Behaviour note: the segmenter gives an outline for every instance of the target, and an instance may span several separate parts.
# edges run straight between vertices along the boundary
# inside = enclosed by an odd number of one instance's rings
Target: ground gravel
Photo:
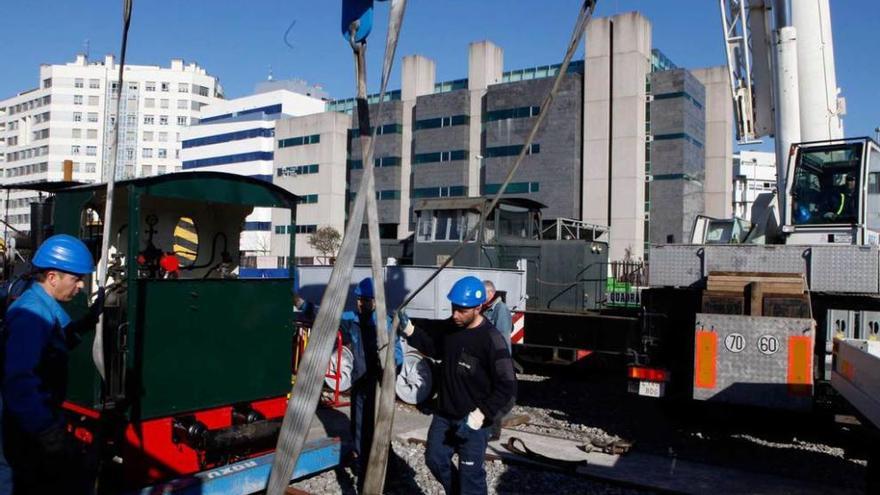
[[[641,495],[653,493],[648,491],[623,488],[553,471],[545,471],[522,466],[505,464],[500,461],[487,461],[485,465],[487,472],[487,482],[490,494],[525,494],[534,495],[554,493],[565,494],[608,495]],[[417,444],[393,442],[393,454],[390,459],[385,493],[399,495],[421,494],[428,495],[442,495],[443,491],[428,470],[424,462],[424,446]],[[312,494],[355,494],[355,479],[351,467],[342,467],[296,482],[294,487]]]
[[[637,397],[627,393],[623,373],[590,371],[570,368],[518,375],[518,400],[512,414],[529,416],[529,422],[513,429],[588,442],[622,439],[633,443],[633,449],[640,452],[689,460],[748,471],[815,481],[826,485],[860,489],[864,487],[866,454],[860,430],[838,425],[823,416],[720,407],[709,407],[691,402],[675,404]],[[578,494],[643,494],[652,492],[592,481],[579,476],[487,460],[487,479],[490,493],[535,495],[547,493]],[[394,442],[389,464],[386,494],[441,494],[442,490],[424,464],[424,445]],[[294,486],[310,493],[356,493],[351,467],[341,467],[298,482]]]

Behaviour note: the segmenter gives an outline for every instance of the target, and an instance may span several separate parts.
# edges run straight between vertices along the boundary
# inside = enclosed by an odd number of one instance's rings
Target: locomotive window
[[[194,264],[198,254],[199,237],[195,223],[191,217],[180,217],[174,229],[173,242],[173,250],[181,266],[189,266]]]

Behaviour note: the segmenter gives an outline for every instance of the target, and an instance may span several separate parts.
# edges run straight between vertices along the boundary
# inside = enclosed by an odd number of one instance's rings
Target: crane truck
[[[837,390],[869,424],[880,425],[880,254],[880,147],[869,137],[844,138],[842,119],[846,107],[836,81],[829,1],[719,0],[738,141],[742,146],[769,136],[775,139],[777,189],[756,201],[749,228],[734,236],[735,227],[750,224],[739,220],[697,219],[691,244],[652,245],[649,279],[652,286],[643,292],[644,321],[640,354],[629,370],[631,391],[645,396],[677,395],[704,401],[806,411]]]

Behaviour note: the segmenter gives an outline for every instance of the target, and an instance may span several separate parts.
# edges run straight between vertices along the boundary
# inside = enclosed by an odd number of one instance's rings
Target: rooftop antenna
[[[274,79],[273,76],[273,72],[271,63],[268,67],[268,75],[267,79],[268,81],[272,81]]]
[[[86,37],[83,44],[84,52],[86,60],[90,59],[89,58],[90,48],[90,40]]]

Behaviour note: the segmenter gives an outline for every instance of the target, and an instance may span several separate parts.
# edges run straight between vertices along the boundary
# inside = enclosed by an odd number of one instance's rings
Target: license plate
[[[665,384],[660,382],[642,381],[630,381],[628,384],[628,391],[642,396],[658,398],[662,397],[665,392]]]

